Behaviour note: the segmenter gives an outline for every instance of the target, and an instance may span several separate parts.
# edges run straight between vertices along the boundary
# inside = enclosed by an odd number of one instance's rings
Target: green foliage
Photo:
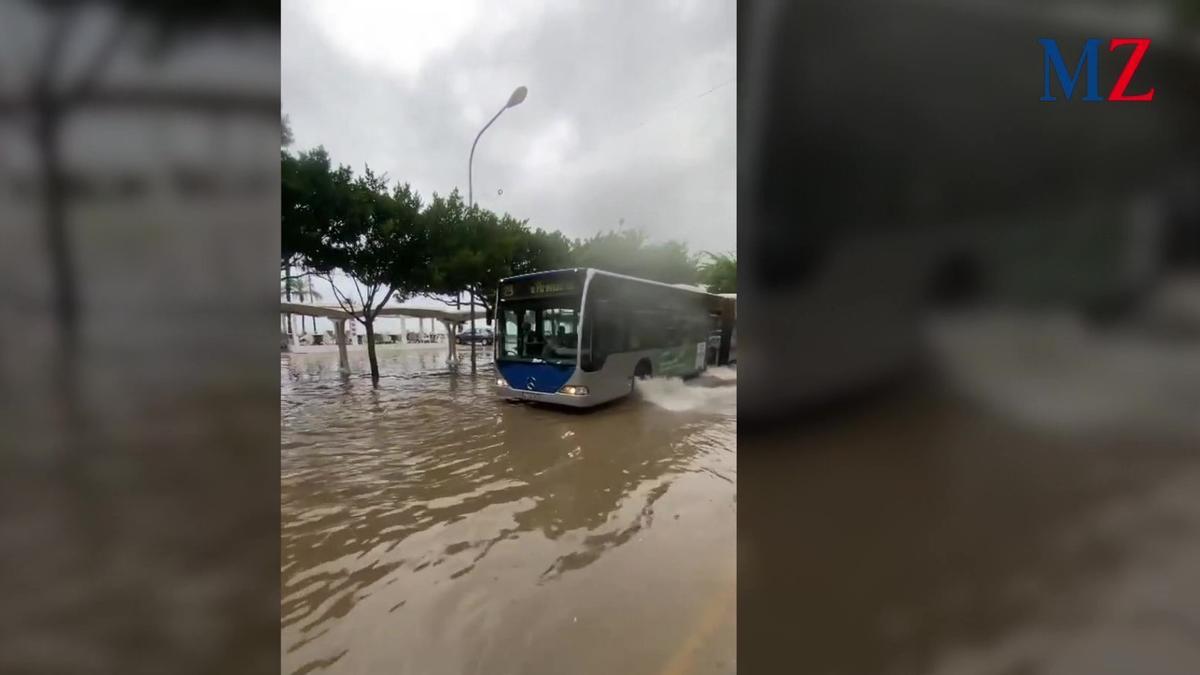
[[[320,148],[296,156],[282,152],[281,265],[285,269],[297,264],[321,274],[341,270],[354,280],[357,298],[345,297],[334,288],[338,303],[355,314],[366,327],[372,380],[377,383],[379,378],[373,338],[373,322],[378,313],[393,297],[403,298],[419,289],[428,263],[428,240],[422,227],[420,198],[406,185],[399,185],[389,191],[386,177],[377,175],[368,166],[357,179],[348,167],[333,168],[325,151]]]
[[[694,284],[702,278],[719,293],[736,290],[736,260],[731,256],[712,256],[698,269],[699,260],[681,241],[651,242],[641,230],[608,231],[583,240],[570,241],[559,232],[530,228],[527,221],[467,205],[457,189],[445,196],[435,193],[427,206],[407,184],[389,188],[388,180],[366,168],[358,178],[347,166],[334,167],[323,147],[297,154],[282,151],[282,268],[298,266],[326,274],[339,269],[367,289],[360,304],[368,319],[392,297],[403,299],[415,294],[455,296],[466,290],[484,305],[487,318],[493,314],[497,282],[508,276],[568,267],[592,267],[668,283]]]
[[[285,152],[281,152],[281,266],[320,259],[325,252],[322,246],[322,237],[341,219],[346,194],[352,181],[348,168],[333,170],[328,155],[321,147],[295,155]]]
[[[436,193],[421,217],[425,237],[428,266],[421,284],[423,292],[438,294],[454,294],[466,289],[484,268],[483,254],[483,243],[475,240],[472,224],[468,222],[469,210],[459,191],[455,190],[446,198]]]
[[[281,282],[280,297],[296,296],[302,303],[306,297],[312,300],[319,300],[323,298],[322,294],[312,288],[311,282],[302,277],[287,277],[280,280]]]
[[[514,275],[569,265],[570,242],[560,233],[529,229],[527,222],[518,220],[507,214],[502,216],[478,207],[467,207],[457,189],[444,198],[436,194],[422,216],[429,245],[429,264],[424,291],[431,294],[454,295],[464,290],[473,293],[484,305],[489,318],[494,308],[494,292],[501,278]]]
[[[645,234],[639,230],[601,232],[590,239],[575,241],[571,256],[575,266],[592,267],[666,283],[678,283],[693,284],[697,279],[696,258],[688,252],[686,244],[676,241],[649,243]]]
[[[711,293],[736,293],[737,283],[737,260],[734,254],[714,254],[705,252],[704,256],[708,259],[699,265],[700,280]]]

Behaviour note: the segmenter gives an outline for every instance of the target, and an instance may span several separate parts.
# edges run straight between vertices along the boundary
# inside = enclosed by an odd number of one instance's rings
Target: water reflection
[[[736,426],[731,386],[724,410],[713,406],[711,392],[702,396],[707,405],[675,413],[648,400],[630,400],[584,415],[497,401],[492,395],[488,363],[477,378],[448,375],[441,351],[384,355],[384,377],[376,390],[361,378],[339,378],[335,356],[293,356],[282,363],[282,624],[285,672],[325,669],[456,672],[487,659],[486,672],[561,672],[543,652],[583,654],[579,667],[613,658],[594,638],[625,629],[631,638],[651,632],[649,648],[631,654],[628,665],[653,670],[677,648],[675,630],[659,631],[637,619],[641,603],[658,603],[670,610],[675,625],[688,625],[695,601],[718,583],[733,584]],[[655,579],[669,569],[677,575],[673,585],[617,605],[590,630],[571,629],[520,620],[528,613],[544,618],[547,605],[600,607],[613,600],[612,588]],[[718,673],[732,664],[733,634],[730,626],[715,643],[726,657],[707,664]],[[502,633],[536,646],[517,653],[496,640]]]

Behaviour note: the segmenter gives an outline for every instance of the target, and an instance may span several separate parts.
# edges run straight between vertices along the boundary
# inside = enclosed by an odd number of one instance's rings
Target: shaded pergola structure
[[[449,308],[444,309],[434,308],[386,307],[377,311],[376,318],[414,318],[441,321],[446,330],[447,336],[448,361],[452,362],[457,359],[455,335],[457,327],[470,320],[470,310]],[[339,366],[344,372],[349,370],[346,333],[346,321],[361,318],[362,312],[352,313],[339,306],[324,306],[282,301],[280,305],[281,314],[297,314],[328,319],[334,324],[339,356]],[[294,341],[299,338],[294,333],[290,338]]]

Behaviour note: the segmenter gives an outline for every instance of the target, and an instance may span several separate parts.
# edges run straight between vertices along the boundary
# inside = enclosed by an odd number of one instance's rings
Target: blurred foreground
[[[927,373],[831,408],[797,423],[742,437],[739,464],[743,514],[739,522],[739,658],[747,672],[772,672],[776,665],[797,658],[812,673],[1050,673],[1087,675],[1128,672],[1187,675],[1200,667],[1200,285],[1193,280],[1172,284],[1137,318],[1101,327],[1069,314],[982,310],[943,318],[927,326]]]
[[[0,2],[0,268],[0,484],[0,671],[8,673],[273,673],[277,657],[278,577],[277,343],[278,161],[278,6],[265,3],[160,3],[156,2]]]
[[[1192,0],[1108,1],[749,0],[739,3],[739,244],[745,273],[739,281],[739,662],[744,673],[1200,673],[1200,362],[1196,276],[1200,268],[1200,17]],[[1037,37],[1053,37],[1073,64],[1087,38],[1144,37],[1154,42],[1132,82],[1137,91],[1156,88],[1151,103],[1042,102],[1044,63]],[[1111,91],[1126,56],[1118,50],[1097,63],[1100,91]]]

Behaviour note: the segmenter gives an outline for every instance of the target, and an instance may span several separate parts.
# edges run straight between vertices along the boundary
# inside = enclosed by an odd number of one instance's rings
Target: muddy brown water
[[[1200,356],[1195,341],[1157,337],[1139,324],[1093,327],[1065,313],[994,313],[948,317],[935,328],[931,362],[939,376],[911,379],[808,418],[792,417],[767,430],[742,420],[739,453],[739,665],[745,673],[936,675],[1090,675],[1128,673],[1174,675],[1200,674]]]
[[[343,380],[336,371],[336,354],[306,354],[281,357],[282,659],[284,673],[730,673],[736,671],[736,372],[722,369],[697,382],[653,381],[640,394],[586,415],[504,402],[493,396],[493,367],[483,356],[477,377],[447,372],[442,350],[380,351],[382,379],[377,390],[369,385],[364,357],[352,355],[353,376]]]
[[[885,673],[900,675],[1086,675],[1128,673],[1189,675],[1200,671],[1200,445],[1112,436],[1087,440],[1032,431],[948,404],[940,393],[906,393],[832,418],[761,437],[743,434],[739,473],[745,487],[738,531],[739,664],[744,672]]]

